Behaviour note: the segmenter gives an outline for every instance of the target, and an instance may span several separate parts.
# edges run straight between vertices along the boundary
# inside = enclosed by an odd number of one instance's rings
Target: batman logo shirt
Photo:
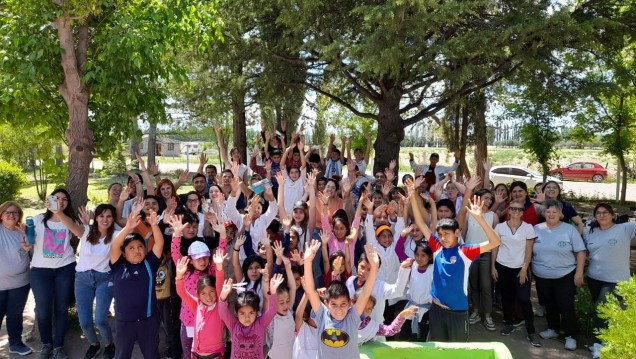
[[[322,342],[326,345],[332,348],[340,348],[344,346],[349,342],[350,338],[349,333],[345,332],[338,329],[332,329],[326,329],[322,332],[321,337]]]

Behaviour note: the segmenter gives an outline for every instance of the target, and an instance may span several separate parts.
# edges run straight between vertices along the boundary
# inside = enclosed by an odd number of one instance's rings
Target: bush
[[[587,284],[581,287],[578,287],[575,299],[575,312],[579,331],[588,339],[593,337],[594,325],[595,306],[593,302]]]
[[[4,161],[0,161],[0,188],[3,188],[0,192],[0,203],[7,201],[14,200],[18,197],[21,187],[27,185],[28,181],[26,177],[22,172],[19,166]]]
[[[122,175],[127,172],[126,165],[126,160],[123,149],[119,145],[117,148],[104,162],[102,171],[108,175]]]
[[[599,338],[603,341],[604,345],[601,352],[603,359],[613,359],[636,358],[636,340],[634,340],[636,331],[636,276],[632,276],[630,280],[625,282],[619,283],[616,289],[616,295],[622,298],[621,302],[615,295],[608,295],[607,302],[599,307],[599,316],[608,322],[608,327],[600,331]]]

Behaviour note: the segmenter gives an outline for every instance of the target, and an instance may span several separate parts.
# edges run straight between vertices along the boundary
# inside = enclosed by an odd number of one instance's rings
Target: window
[[[502,174],[506,175],[509,174],[509,168],[505,167],[503,167],[501,168],[493,169],[492,172],[496,174]]]
[[[595,168],[595,165],[592,163],[585,163],[583,166],[583,168]]]
[[[174,150],[174,143],[169,143],[167,144],[168,146],[168,150]]]
[[[515,176],[519,176],[524,177],[529,173],[524,170],[516,168],[511,168],[511,175]]]
[[[576,164],[572,164],[568,167],[571,169],[579,169],[583,167],[582,163],[574,163]]]
[[[139,146],[140,146],[140,149],[143,149],[144,147],[144,142],[141,142]]]

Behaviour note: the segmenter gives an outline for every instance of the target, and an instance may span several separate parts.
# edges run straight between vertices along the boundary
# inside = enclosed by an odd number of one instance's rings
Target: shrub
[[[613,359],[636,358],[636,341],[633,339],[636,332],[636,276],[632,276],[630,280],[625,282],[619,283],[616,289],[616,295],[608,295],[607,302],[599,307],[599,316],[608,322],[608,328],[600,330],[599,337],[604,343],[601,353],[603,359]],[[618,295],[622,300],[617,299]]]
[[[123,149],[119,145],[117,148],[104,162],[102,171],[109,175],[121,175],[127,173],[126,164],[126,160]]]
[[[579,331],[587,338],[593,338],[594,322],[595,306],[593,302],[587,285],[580,287],[578,287],[575,299],[575,312]]]
[[[0,203],[7,201],[14,200],[18,197],[21,187],[27,185],[28,181],[26,177],[22,172],[19,166],[4,161],[0,161],[0,188],[3,188],[0,192]]]

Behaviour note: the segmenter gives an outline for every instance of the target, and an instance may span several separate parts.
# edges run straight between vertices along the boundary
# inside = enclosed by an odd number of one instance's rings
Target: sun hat
[[[207,245],[204,243],[200,241],[195,241],[189,246],[188,251],[188,256],[192,259],[197,259],[205,257],[210,257],[210,251]]]

